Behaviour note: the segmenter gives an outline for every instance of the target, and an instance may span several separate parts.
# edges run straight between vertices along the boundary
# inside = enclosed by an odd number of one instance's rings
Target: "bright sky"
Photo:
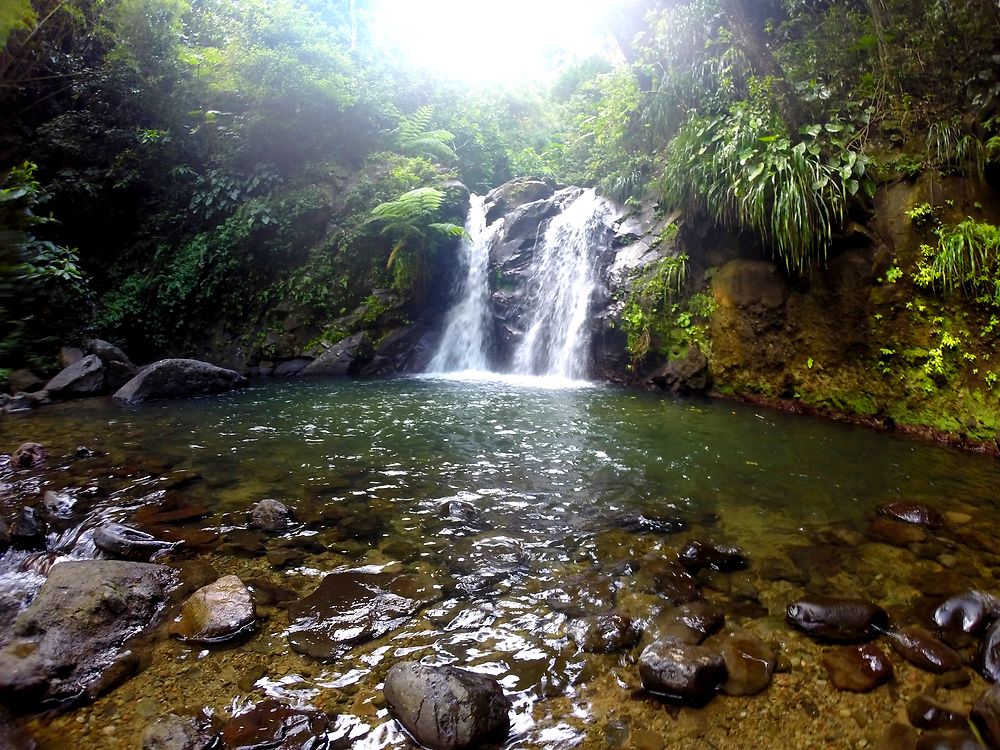
[[[508,84],[527,79],[548,80],[553,76],[555,63],[564,59],[583,58],[593,54],[614,54],[600,19],[616,4],[611,0],[373,0],[372,30],[386,50],[395,50],[418,67],[437,77],[487,84]]]

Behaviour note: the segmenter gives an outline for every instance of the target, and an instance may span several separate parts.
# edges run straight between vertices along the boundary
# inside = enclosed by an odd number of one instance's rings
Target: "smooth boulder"
[[[217,643],[227,641],[246,633],[254,626],[256,615],[254,603],[250,591],[236,575],[227,575],[215,582],[199,589],[183,605],[180,615],[171,623],[170,632],[183,640],[198,643]]]
[[[98,356],[91,354],[61,371],[48,382],[44,388],[52,398],[69,398],[98,395],[104,392],[106,383],[105,368],[104,364]]]
[[[643,688],[652,693],[687,702],[699,703],[709,700],[727,679],[725,661],[720,654],[703,646],[684,644],[669,638],[653,642],[642,651],[639,661],[639,670]]]
[[[439,667],[425,665],[415,662],[401,662],[391,667],[384,683],[384,695],[392,714],[420,744],[433,750],[454,750],[479,746],[488,741],[503,742],[510,728],[509,714],[512,704],[497,681],[487,676],[449,666]]]
[[[958,630],[976,636],[982,633],[986,628],[1000,613],[1000,600],[990,594],[974,590],[968,590],[948,599],[935,610],[933,618],[937,626],[945,630]]]
[[[690,571],[697,571],[707,568],[724,572],[729,572],[742,569],[748,566],[749,561],[744,551],[738,547],[717,544],[700,540],[692,540],[678,553],[678,560],[680,564]]]
[[[886,632],[887,637],[894,650],[911,664],[927,671],[940,674],[960,669],[962,665],[962,659],[958,653],[923,629],[912,626]]]
[[[34,706],[38,700],[59,701],[96,696],[130,674],[137,667],[137,660],[127,648],[127,640],[142,633],[155,624],[170,591],[176,584],[176,573],[167,567],[145,563],[94,560],[63,562],[52,567],[47,580],[27,610],[20,614],[13,625],[11,642],[0,651],[0,696]]]
[[[787,621],[795,627],[811,636],[839,642],[855,642],[869,640],[888,624],[888,615],[881,607],[862,600],[820,596],[804,597],[788,606],[786,614]]]
[[[193,359],[166,359],[155,363],[142,371],[123,386],[114,395],[114,399],[129,404],[154,400],[187,398],[206,395],[214,395],[245,387],[248,383],[247,379],[238,372]]]
[[[831,682],[836,689],[851,692],[869,692],[890,679],[894,671],[891,663],[882,651],[872,644],[853,647],[838,647],[830,650],[823,654],[822,663],[828,674]]]
[[[777,658],[773,648],[748,632],[736,631],[713,637],[704,645],[719,652],[726,665],[727,677],[722,687],[722,692],[731,696],[746,696],[758,694],[769,686],[777,664]]]
[[[905,523],[933,529],[941,527],[944,523],[944,518],[940,512],[926,505],[909,502],[896,502],[881,506],[878,510],[880,515]]]

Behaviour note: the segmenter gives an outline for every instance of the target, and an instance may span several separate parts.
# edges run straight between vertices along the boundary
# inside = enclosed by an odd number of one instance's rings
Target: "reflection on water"
[[[0,423],[2,451],[29,439],[45,444],[52,456],[47,469],[4,477],[3,513],[8,519],[24,503],[39,506],[45,490],[67,491],[76,500],[66,518],[51,517],[49,553],[9,553],[0,560],[0,617],[21,608],[59,556],[93,557],[91,531],[100,521],[143,522],[161,536],[186,543],[177,559],[206,561],[217,574],[234,573],[304,597],[328,571],[370,566],[430,576],[445,594],[393,632],[326,664],[289,650],[289,613],[281,601],[261,606],[265,621],[256,639],[227,650],[198,652],[166,639],[154,647],[150,668],[91,707],[28,727],[44,747],[59,747],[65,731],[105,746],[133,747],[143,725],[171,710],[210,708],[222,715],[269,695],[337,713],[333,735],[362,748],[404,747],[407,739],[389,719],[380,696],[381,677],[403,657],[463,665],[497,677],[515,702],[510,748],[628,747],[630,733],[645,727],[695,737],[728,731],[729,747],[759,746],[780,727],[739,728],[745,705],[733,698],[676,718],[636,694],[635,651],[608,655],[583,654],[566,627],[580,616],[615,610],[647,623],[666,602],[649,570],[694,536],[740,545],[754,562],[749,574],[699,576],[705,595],[725,606],[730,623],[755,630],[810,663],[810,650],[783,626],[783,605],[803,589],[868,596],[888,605],[916,607],[926,594],[920,576],[937,575],[950,562],[956,584],[989,586],[1000,563],[981,539],[995,540],[1000,462],[869,431],[722,403],[681,400],[578,383],[465,375],[385,381],[272,384],[217,398],[125,408],[99,401],[51,407],[28,417],[13,416]],[[930,538],[917,551],[864,536],[877,505],[898,500],[924,502],[967,523],[966,537]],[[265,496],[277,498],[295,510],[299,525],[275,538],[247,530],[246,510]],[[679,535],[632,528],[623,520],[640,512],[653,519],[680,519],[687,526]],[[769,699],[777,706],[808,689],[794,670],[772,686]],[[852,719],[836,731],[877,740],[879,727],[858,727]],[[726,718],[715,729],[696,724],[705,715]]]

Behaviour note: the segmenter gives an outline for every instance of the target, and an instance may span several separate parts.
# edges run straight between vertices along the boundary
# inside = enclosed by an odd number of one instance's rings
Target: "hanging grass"
[[[924,253],[931,261],[918,269],[917,282],[925,286],[938,283],[947,289],[960,288],[980,301],[1000,308],[1000,227],[985,223],[970,218],[953,227],[941,227],[936,230],[939,240],[937,248],[925,246]]]
[[[730,229],[748,228],[758,233],[791,272],[804,273],[815,261],[824,259],[835,228],[842,222],[848,198],[863,188],[871,194],[875,186],[866,173],[867,159],[843,145],[848,139],[843,124],[812,125],[803,128],[796,144],[762,117],[742,110],[716,117],[690,119],[670,144],[670,151],[661,186],[666,204],[706,215]]]

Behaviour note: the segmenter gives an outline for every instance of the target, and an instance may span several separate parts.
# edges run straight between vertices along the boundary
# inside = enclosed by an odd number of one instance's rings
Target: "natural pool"
[[[269,696],[329,712],[334,747],[403,748],[409,741],[388,715],[379,685],[391,665],[404,658],[456,664],[496,676],[514,701],[509,748],[655,748],[875,747],[893,722],[906,720],[906,703],[922,693],[967,709],[987,684],[976,674],[968,681],[943,681],[891,655],[896,672],[892,682],[864,695],[834,691],[820,662],[824,648],[785,624],[785,606],[804,592],[859,596],[883,605],[896,622],[922,621],[944,597],[971,587],[999,593],[1000,461],[867,430],[721,402],[682,400],[580,383],[552,389],[543,381],[414,379],[273,383],[217,398],[122,408],[100,400],[56,407],[0,421],[0,450],[11,451],[26,439],[44,444],[50,456],[45,467],[8,474],[2,511],[8,519],[24,504],[40,506],[45,489],[66,491],[76,500],[71,512],[51,520],[50,545],[79,558],[96,554],[87,531],[106,518],[135,525],[155,521],[154,533],[185,543],[167,557],[200,585],[228,572],[260,583],[259,624],[253,637],[226,648],[194,648],[163,635],[149,646],[146,669],[89,706],[19,722],[40,747],[136,748],[147,725],[168,713],[209,709],[223,718]],[[747,630],[779,650],[779,669],[767,691],[752,697],[720,696],[704,708],[676,707],[642,693],[636,665],[639,652],[669,604],[656,579],[657,565],[695,537],[740,546],[751,560],[747,571],[697,574],[701,594],[726,611],[726,627]],[[331,660],[318,660],[290,649],[287,599],[308,595],[327,571],[359,567],[421,574],[437,585],[436,600],[375,641],[346,647]],[[570,634],[579,617],[609,611],[630,616],[649,631],[638,646],[613,654],[584,653]],[[945,514],[948,523],[938,531],[872,525],[878,506],[900,500],[924,503]],[[52,554],[9,552],[0,560],[0,592],[36,586]],[[248,530],[247,511],[262,498],[278,498],[295,511],[297,524],[278,536]],[[207,511],[171,522],[142,510],[165,503]],[[637,517],[685,522],[676,533],[634,522]],[[75,458],[80,444],[98,453]]]

